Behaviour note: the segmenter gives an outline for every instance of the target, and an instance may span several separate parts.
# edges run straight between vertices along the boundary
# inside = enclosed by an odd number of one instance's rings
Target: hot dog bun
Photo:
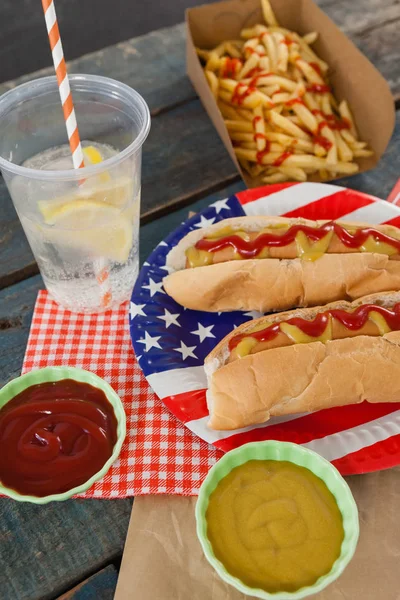
[[[329,341],[325,343],[318,342],[299,344],[265,350],[226,364],[229,354],[229,342],[232,337],[250,330],[260,323],[267,325],[296,317],[312,320],[319,313],[331,308],[354,309],[363,304],[372,304],[388,308],[400,302],[400,291],[367,296],[352,303],[338,302],[325,306],[307,309],[300,309],[266,317],[243,324],[222,340],[204,361],[209,385],[207,398],[210,415],[209,426],[214,429],[229,430],[265,422],[272,416],[277,416],[318,410],[330,407],[357,403],[367,400],[371,402],[400,402],[400,331],[393,331],[377,337],[362,335]]]
[[[236,230],[257,231],[269,226],[280,224],[318,226],[327,222],[302,219],[288,219],[281,217],[241,217],[234,219],[227,219],[206,229],[189,232],[167,256],[167,266],[174,271],[164,279],[164,288],[178,303],[190,309],[208,311],[256,310],[263,312],[283,310],[297,306],[313,306],[342,299],[353,300],[369,293],[400,289],[400,261],[391,259],[387,255],[365,252],[356,252],[336,254],[325,254],[314,262],[298,259],[277,259],[273,258],[238,260],[186,269],[186,250],[204,237],[226,227],[231,227]],[[389,225],[372,226],[392,237],[400,238],[400,229]],[[364,223],[339,222],[343,225],[357,227],[369,227]]]

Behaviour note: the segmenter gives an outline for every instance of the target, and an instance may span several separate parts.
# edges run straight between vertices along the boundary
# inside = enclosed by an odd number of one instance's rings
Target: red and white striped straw
[[[62,45],[57,20],[55,8],[53,0],[42,0],[42,3],[50,45],[63,111],[73,162],[74,169],[78,169],[84,167],[84,160],[72,97]]]
[[[62,45],[55,8],[53,0],[42,0],[42,3],[50,45],[60,96],[66,127],[74,168],[79,169],[84,167],[84,158],[77,124],[73,102]],[[101,303],[103,308],[109,308],[112,300],[112,295],[110,287],[109,274],[108,269],[103,258],[95,267],[96,271],[96,278],[102,294]]]

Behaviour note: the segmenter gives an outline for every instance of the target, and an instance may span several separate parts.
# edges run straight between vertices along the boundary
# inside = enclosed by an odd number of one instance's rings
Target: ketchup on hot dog
[[[291,226],[284,234],[266,233],[262,233],[252,240],[246,240],[239,236],[234,234],[223,237],[219,239],[202,239],[197,242],[195,246],[196,249],[210,252],[217,252],[227,247],[232,247],[243,258],[248,259],[253,258],[257,255],[265,248],[288,246],[296,240],[296,235],[300,232],[304,233],[309,240],[313,242],[319,241],[333,231],[333,232],[345,246],[353,249],[359,248],[365,244],[370,236],[376,241],[387,244],[391,246],[400,252],[400,240],[391,237],[382,232],[371,227],[359,228],[352,233],[337,223],[333,222],[329,222],[315,228],[300,224]]]

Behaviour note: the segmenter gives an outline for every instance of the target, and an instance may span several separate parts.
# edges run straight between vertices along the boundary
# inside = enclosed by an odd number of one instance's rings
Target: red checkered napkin
[[[126,304],[116,310],[100,315],[77,315],[63,309],[50,299],[46,291],[40,291],[36,303],[22,373],[38,368],[63,365],[78,367],[94,372],[111,384],[123,402],[127,419],[127,434],[119,458],[104,478],[93,485],[82,497],[117,498],[142,494],[169,494],[196,495],[206,474],[222,453],[196,437],[172,415],[150,389],[136,361],[130,339]]]

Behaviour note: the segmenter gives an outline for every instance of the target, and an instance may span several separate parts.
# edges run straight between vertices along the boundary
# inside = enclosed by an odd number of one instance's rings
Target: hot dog
[[[264,317],[242,325],[226,336],[206,358],[205,368],[208,379],[207,399],[210,413],[209,425],[212,429],[229,430],[265,422],[271,417],[319,410],[325,408],[363,402],[400,402],[400,292],[387,292],[363,297],[351,303],[342,301],[314,308],[300,309]]]
[[[188,308],[207,311],[256,310],[263,312],[283,310],[297,306],[315,306],[338,300],[352,300],[371,293],[400,289],[400,230],[395,226],[331,221],[312,221],[300,218],[266,217],[259,216],[228,219],[201,230],[191,231],[168,255],[166,264],[172,272],[164,280],[164,288],[178,303]]]

